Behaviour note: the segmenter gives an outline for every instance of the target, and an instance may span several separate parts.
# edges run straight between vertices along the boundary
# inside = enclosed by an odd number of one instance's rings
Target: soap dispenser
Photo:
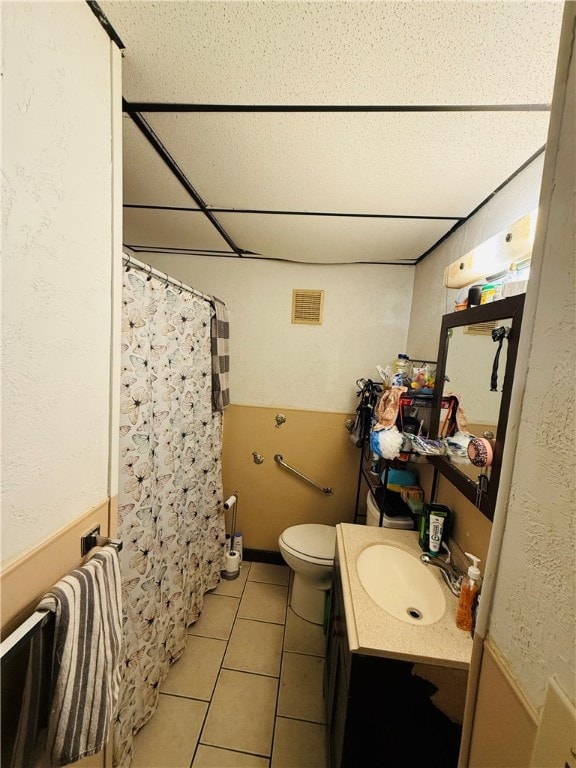
[[[469,553],[465,553],[468,558],[473,561],[473,565],[469,566],[467,576],[463,579],[456,616],[456,624],[458,628],[468,631],[472,630],[473,620],[473,608],[476,596],[480,590],[481,576],[478,566],[480,559]]]

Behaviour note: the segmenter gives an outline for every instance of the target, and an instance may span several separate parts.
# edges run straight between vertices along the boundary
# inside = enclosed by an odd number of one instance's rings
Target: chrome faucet
[[[433,565],[440,568],[442,576],[450,590],[456,597],[460,596],[461,587],[464,574],[459,571],[452,563],[449,555],[447,560],[443,560],[438,557],[434,557],[424,552],[420,557],[420,561],[426,565]]]

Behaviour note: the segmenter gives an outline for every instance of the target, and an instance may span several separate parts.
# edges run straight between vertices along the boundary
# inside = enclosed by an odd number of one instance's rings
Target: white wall
[[[110,425],[113,228],[112,119],[112,77],[118,77],[120,55],[84,1],[62,3],[2,3],[3,63],[2,126],[3,218],[2,293],[2,561],[20,555],[109,495],[109,435]],[[120,113],[119,94],[114,107]]]
[[[230,315],[230,391],[233,404],[288,407],[322,411],[352,412],[358,404],[355,381],[361,377],[379,380],[375,365],[384,365],[401,352],[405,352],[414,268],[370,265],[318,266],[241,259],[158,254],[144,254],[139,259],[206,293],[218,296],[227,303]],[[325,290],[322,326],[291,325],[292,292],[293,288]]]
[[[490,625],[490,633],[533,707],[542,706],[547,679],[554,675],[573,703],[576,699],[575,619],[576,591],[575,564],[576,540],[576,482],[574,440],[576,433],[575,381],[576,361],[576,245],[575,226],[576,172],[575,147],[576,84],[575,61],[576,3],[568,3],[555,91],[540,209],[532,270],[540,285],[529,283],[524,317],[533,318],[533,335],[520,342],[530,350],[514,468]]]
[[[519,422],[509,423],[515,438],[506,442],[506,452],[514,456],[516,432],[518,437],[511,488],[501,482],[506,520],[489,631],[527,698],[536,710],[542,704],[546,680],[554,674],[571,699],[575,699],[574,607],[576,598],[574,571],[576,504],[573,441],[576,433],[574,391],[576,312],[574,292],[576,259],[574,221],[575,178],[574,61],[572,57],[568,99],[564,105],[565,71],[556,86],[552,118],[557,127],[563,117],[559,152],[552,127],[546,157],[539,157],[487,203],[480,211],[416,267],[408,343],[412,355],[437,355],[441,315],[454,309],[453,303],[458,291],[443,288],[443,268],[541,204],[520,344],[525,350],[523,367],[517,367],[518,390],[525,389]],[[566,3],[568,23],[563,52],[565,70],[573,41],[576,3]],[[542,180],[544,161],[548,170]]]
[[[416,268],[408,341],[412,356],[436,359],[442,315],[454,311],[456,298],[463,291],[443,288],[444,270],[446,266],[486,241],[537,207],[541,182],[544,157],[540,155],[501,190],[472,217],[441,244],[423,261]]]

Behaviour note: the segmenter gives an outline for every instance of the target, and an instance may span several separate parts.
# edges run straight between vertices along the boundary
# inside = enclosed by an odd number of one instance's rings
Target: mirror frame
[[[446,367],[449,345],[449,329],[486,322],[511,319],[511,329],[506,341],[507,345],[506,364],[502,381],[502,391],[492,465],[487,493],[482,493],[478,501],[478,484],[467,476],[445,456],[427,456],[428,462],[451,483],[489,519],[493,520],[496,501],[514,377],[518,346],[522,322],[525,294],[521,294],[468,309],[444,315],[442,319],[435,386],[430,427],[430,437],[437,438],[440,421],[440,407],[445,380]],[[489,383],[491,371],[487,371],[486,376]]]

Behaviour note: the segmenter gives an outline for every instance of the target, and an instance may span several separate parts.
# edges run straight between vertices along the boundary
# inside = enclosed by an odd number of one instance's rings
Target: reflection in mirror
[[[504,444],[524,299],[523,294],[470,309],[445,315],[442,323],[435,394],[435,403],[441,403],[444,396],[455,395],[460,408],[457,425],[453,414],[435,407],[431,424],[431,436],[449,437],[460,429],[466,435],[455,435],[462,445],[468,445],[470,434],[477,438],[489,438],[488,451],[493,454],[490,467],[477,466],[469,460],[467,451],[458,450],[458,445],[451,456],[428,457],[428,460],[492,520],[498,487],[502,453]]]
[[[491,375],[498,344],[492,340],[491,331],[496,324],[494,320],[492,323],[482,323],[453,328],[448,343],[446,370],[445,393],[457,393],[460,397],[460,404],[466,414],[469,426],[474,425],[469,431],[475,434],[489,429],[495,432],[499,414],[503,379],[502,373],[505,369],[506,361],[507,347],[503,346],[498,363],[499,381],[500,385],[496,391],[491,391]],[[505,319],[499,324],[510,327],[512,323],[512,319]]]
[[[512,327],[512,318],[497,321],[486,322],[450,328],[448,334],[444,395],[456,394],[467,423],[465,431],[472,436],[494,438],[496,434],[502,394],[503,376],[506,366],[507,344],[503,344],[496,361],[496,356],[501,342],[492,340],[492,332],[497,327]],[[458,465],[460,470],[476,482],[482,470],[489,478],[492,467],[481,469],[472,464],[468,458],[452,456],[451,460]],[[441,414],[441,435],[445,436],[442,430],[447,421],[447,412]],[[496,388],[492,389],[493,375],[496,374]]]

